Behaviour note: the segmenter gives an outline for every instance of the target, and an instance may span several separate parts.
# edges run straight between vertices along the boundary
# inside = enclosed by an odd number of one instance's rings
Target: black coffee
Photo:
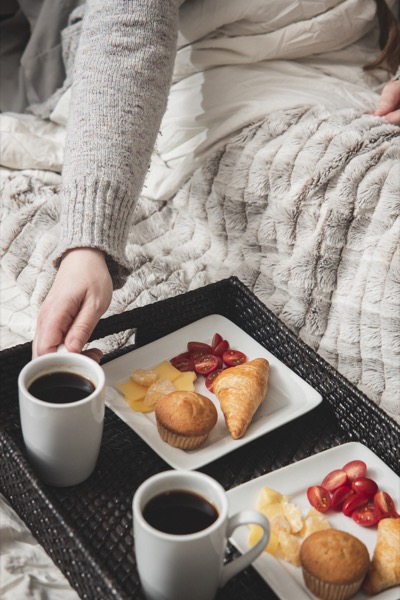
[[[143,515],[146,521],[153,527],[163,532],[178,535],[182,535],[194,533],[205,529],[215,522],[218,517],[218,511],[210,502],[198,494],[186,491],[172,491],[160,494],[151,499],[144,508]]]
[[[94,392],[95,388],[94,384],[88,379],[78,374],[67,372],[54,372],[42,376],[35,380],[29,388],[29,392],[37,398],[45,402],[60,404],[76,402],[85,398]]]

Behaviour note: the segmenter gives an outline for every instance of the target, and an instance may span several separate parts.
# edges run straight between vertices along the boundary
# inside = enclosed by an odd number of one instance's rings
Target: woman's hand
[[[113,290],[111,277],[107,267],[104,254],[100,250],[89,248],[78,248],[70,251],[64,256],[53,284],[40,310],[37,322],[37,327],[33,343],[33,357],[56,351],[59,344],[64,343],[68,351],[80,353],[87,342],[95,327],[101,317],[110,305]],[[98,350],[92,349],[84,352],[98,362],[103,354]]]
[[[400,125],[400,81],[392,81],[385,85],[383,89],[377,106],[374,115],[384,117],[389,122],[393,124]]]

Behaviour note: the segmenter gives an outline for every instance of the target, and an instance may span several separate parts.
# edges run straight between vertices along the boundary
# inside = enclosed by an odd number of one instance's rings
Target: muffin
[[[186,450],[192,450],[204,443],[217,421],[217,411],[212,401],[208,398],[195,392],[178,390],[162,396],[156,405],[155,413],[158,431],[162,439],[172,446]]]
[[[300,551],[300,559],[303,572],[304,581],[309,590],[318,597],[324,600],[345,600],[355,595],[361,586],[370,564],[369,553],[364,543],[349,533],[333,529],[328,529],[314,532],[303,541]]]

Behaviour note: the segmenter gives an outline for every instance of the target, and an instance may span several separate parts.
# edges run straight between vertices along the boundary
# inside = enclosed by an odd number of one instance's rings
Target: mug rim
[[[96,387],[91,394],[80,400],[70,402],[60,403],[49,402],[41,400],[30,393],[25,381],[28,371],[36,366],[40,367],[40,364],[46,365],[47,362],[60,361],[61,353],[53,353],[49,353],[31,360],[22,368],[18,376],[18,388],[29,400],[40,406],[51,407],[61,410],[67,407],[74,406],[79,406],[88,402],[97,394],[101,393],[105,386],[105,373],[101,366],[92,359],[84,355],[76,353],[68,353],[69,357],[73,356],[73,360],[82,361],[98,372],[98,383],[91,382]],[[38,372],[37,377],[32,380],[30,385],[39,377],[43,375],[43,373]],[[77,365],[70,364],[67,367],[72,368]],[[66,354],[61,354],[65,358]],[[63,371],[62,366],[59,371]],[[80,372],[79,375],[83,376]]]
[[[153,475],[142,482],[134,494],[132,503],[133,521],[137,520],[141,527],[149,533],[155,533],[160,539],[183,543],[204,537],[217,530],[228,517],[228,501],[225,490],[218,481],[206,474],[197,471],[181,470],[167,470]],[[195,480],[204,481],[218,493],[219,501],[219,505],[214,507],[218,510],[218,517],[213,523],[204,529],[190,534],[173,534],[164,532],[152,526],[148,522],[143,516],[143,507],[141,504],[143,497],[151,486],[155,484],[157,480],[167,480],[177,478],[182,478],[190,477]],[[204,491],[192,489],[187,490],[179,487],[179,483],[174,483],[167,491],[191,491],[203,496],[207,501],[213,504],[212,500],[205,495]],[[158,489],[146,499],[146,503],[156,496],[164,492],[164,490]]]

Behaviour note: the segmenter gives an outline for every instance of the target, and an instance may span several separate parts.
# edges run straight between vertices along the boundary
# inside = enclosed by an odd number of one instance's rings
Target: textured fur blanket
[[[191,290],[233,274],[237,276],[300,337],[393,417],[399,420],[400,311],[399,288],[400,129],[381,119],[346,110],[333,113],[310,107],[275,112],[231,138],[213,152],[169,202],[159,202],[142,197],[138,202],[127,252],[133,270],[124,286],[115,292],[108,315]],[[46,260],[53,248],[57,237],[59,175],[53,174],[45,180],[33,172],[18,172],[3,179],[2,267],[29,299],[27,309],[33,315],[51,285],[54,273]],[[121,336],[110,341],[112,346],[124,344],[125,339]]]

